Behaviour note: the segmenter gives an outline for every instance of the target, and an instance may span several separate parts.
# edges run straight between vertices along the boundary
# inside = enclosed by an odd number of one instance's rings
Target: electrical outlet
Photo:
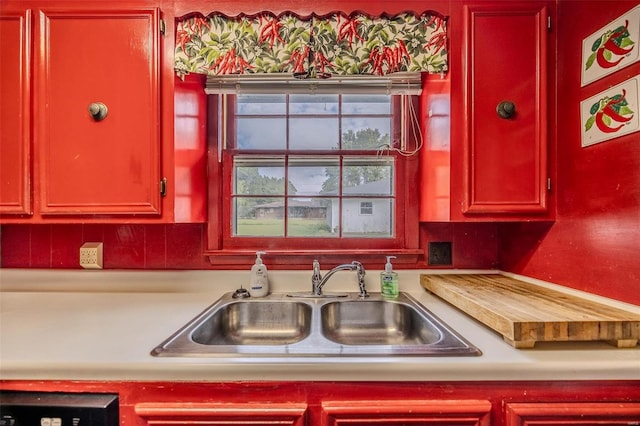
[[[80,264],[83,268],[88,269],[103,269],[103,242],[87,242],[82,245],[80,249]]]
[[[428,242],[428,265],[452,265],[452,242]]]

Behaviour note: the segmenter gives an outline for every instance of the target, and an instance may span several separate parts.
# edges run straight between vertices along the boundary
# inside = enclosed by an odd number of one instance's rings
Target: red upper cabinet
[[[553,175],[555,134],[554,130],[555,38],[550,22],[555,13],[555,2],[546,0],[515,2],[476,0],[466,4],[453,2],[448,22],[450,71],[444,81],[448,81],[450,98],[450,133],[440,132],[435,140],[430,128],[435,125],[429,98],[434,98],[433,85],[427,82],[426,108],[429,112],[425,119],[426,143],[421,160],[422,199],[420,220],[424,222],[461,221],[546,221],[554,219],[554,200],[551,186]]]
[[[0,49],[2,56],[0,64],[0,214],[23,215],[32,213],[31,190],[31,140],[30,133],[31,123],[30,82],[31,60],[31,11],[10,11],[0,8]]]
[[[465,124],[464,129],[464,177],[462,210],[463,214],[541,214],[547,211],[548,172],[547,167],[548,124],[548,8],[536,1],[523,4],[499,4],[495,6],[469,6],[464,8],[464,25],[463,56],[466,62],[463,83]]]
[[[35,117],[34,136],[37,158],[35,163],[39,192],[39,208],[43,215],[74,215],[78,214],[103,215],[160,215],[161,209],[160,69],[160,14],[158,9],[94,10],[65,10],[44,8],[36,12],[35,38],[39,47],[35,60]]]

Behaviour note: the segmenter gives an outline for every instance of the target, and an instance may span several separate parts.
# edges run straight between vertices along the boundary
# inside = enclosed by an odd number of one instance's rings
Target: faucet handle
[[[366,286],[365,279],[366,272],[364,267],[361,263],[357,261],[353,261],[352,264],[356,270],[357,274],[358,282],[360,293],[360,298],[365,298],[370,297],[366,290]]]
[[[313,271],[311,279],[312,285],[312,291],[314,294],[318,294],[318,287],[322,279],[321,273],[320,270],[320,265],[318,260],[314,260],[313,263]]]

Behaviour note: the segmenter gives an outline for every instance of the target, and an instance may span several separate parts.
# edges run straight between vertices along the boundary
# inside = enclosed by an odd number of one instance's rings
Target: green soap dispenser
[[[380,275],[381,289],[381,293],[384,298],[388,298],[393,299],[397,298],[399,294],[399,281],[398,274],[393,271],[393,267],[390,260],[396,258],[396,256],[386,256],[387,261],[385,265],[385,270]]]

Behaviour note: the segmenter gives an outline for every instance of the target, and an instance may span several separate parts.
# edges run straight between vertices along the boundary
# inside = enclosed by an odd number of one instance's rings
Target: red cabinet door
[[[490,426],[491,403],[487,400],[394,400],[384,401],[380,400],[358,401],[323,401],[321,408],[321,426],[331,426],[375,424],[383,424],[387,426],[415,425],[420,426],[436,425],[441,426],[449,425],[454,426]]]
[[[0,63],[0,214],[32,214],[31,191],[31,138],[30,134],[31,120],[30,105],[31,37],[30,38],[31,18],[30,11],[11,12],[0,8],[0,50],[2,56]]]
[[[43,214],[137,214],[158,215],[160,211],[160,109],[159,98],[160,18],[158,9],[118,10],[75,10],[43,9],[37,13],[36,39],[40,47],[35,69],[36,145],[38,151],[37,178],[39,183],[40,209]],[[93,117],[89,110],[92,105],[106,107],[106,117]]]
[[[636,402],[624,401],[620,402],[549,402],[527,403],[506,403],[505,410],[505,426],[543,425],[554,425],[558,426],[565,425],[579,426],[606,425],[610,426],[619,425],[636,425],[640,423],[640,403]]]
[[[170,402],[162,403],[137,403],[134,408],[136,415],[145,420],[143,424],[151,426],[194,425],[204,426],[209,425],[241,425],[264,426],[278,425],[283,426],[305,426],[307,407],[306,403],[244,403],[240,404],[228,403],[174,403]]]
[[[465,191],[463,212],[467,214],[545,213],[547,206],[547,7],[531,2],[523,6],[504,4],[485,6],[470,6],[465,8],[465,31],[464,48],[466,63],[464,92],[466,122],[465,139]],[[498,105],[506,101],[515,105],[515,113],[509,118],[502,118],[497,111]]]

